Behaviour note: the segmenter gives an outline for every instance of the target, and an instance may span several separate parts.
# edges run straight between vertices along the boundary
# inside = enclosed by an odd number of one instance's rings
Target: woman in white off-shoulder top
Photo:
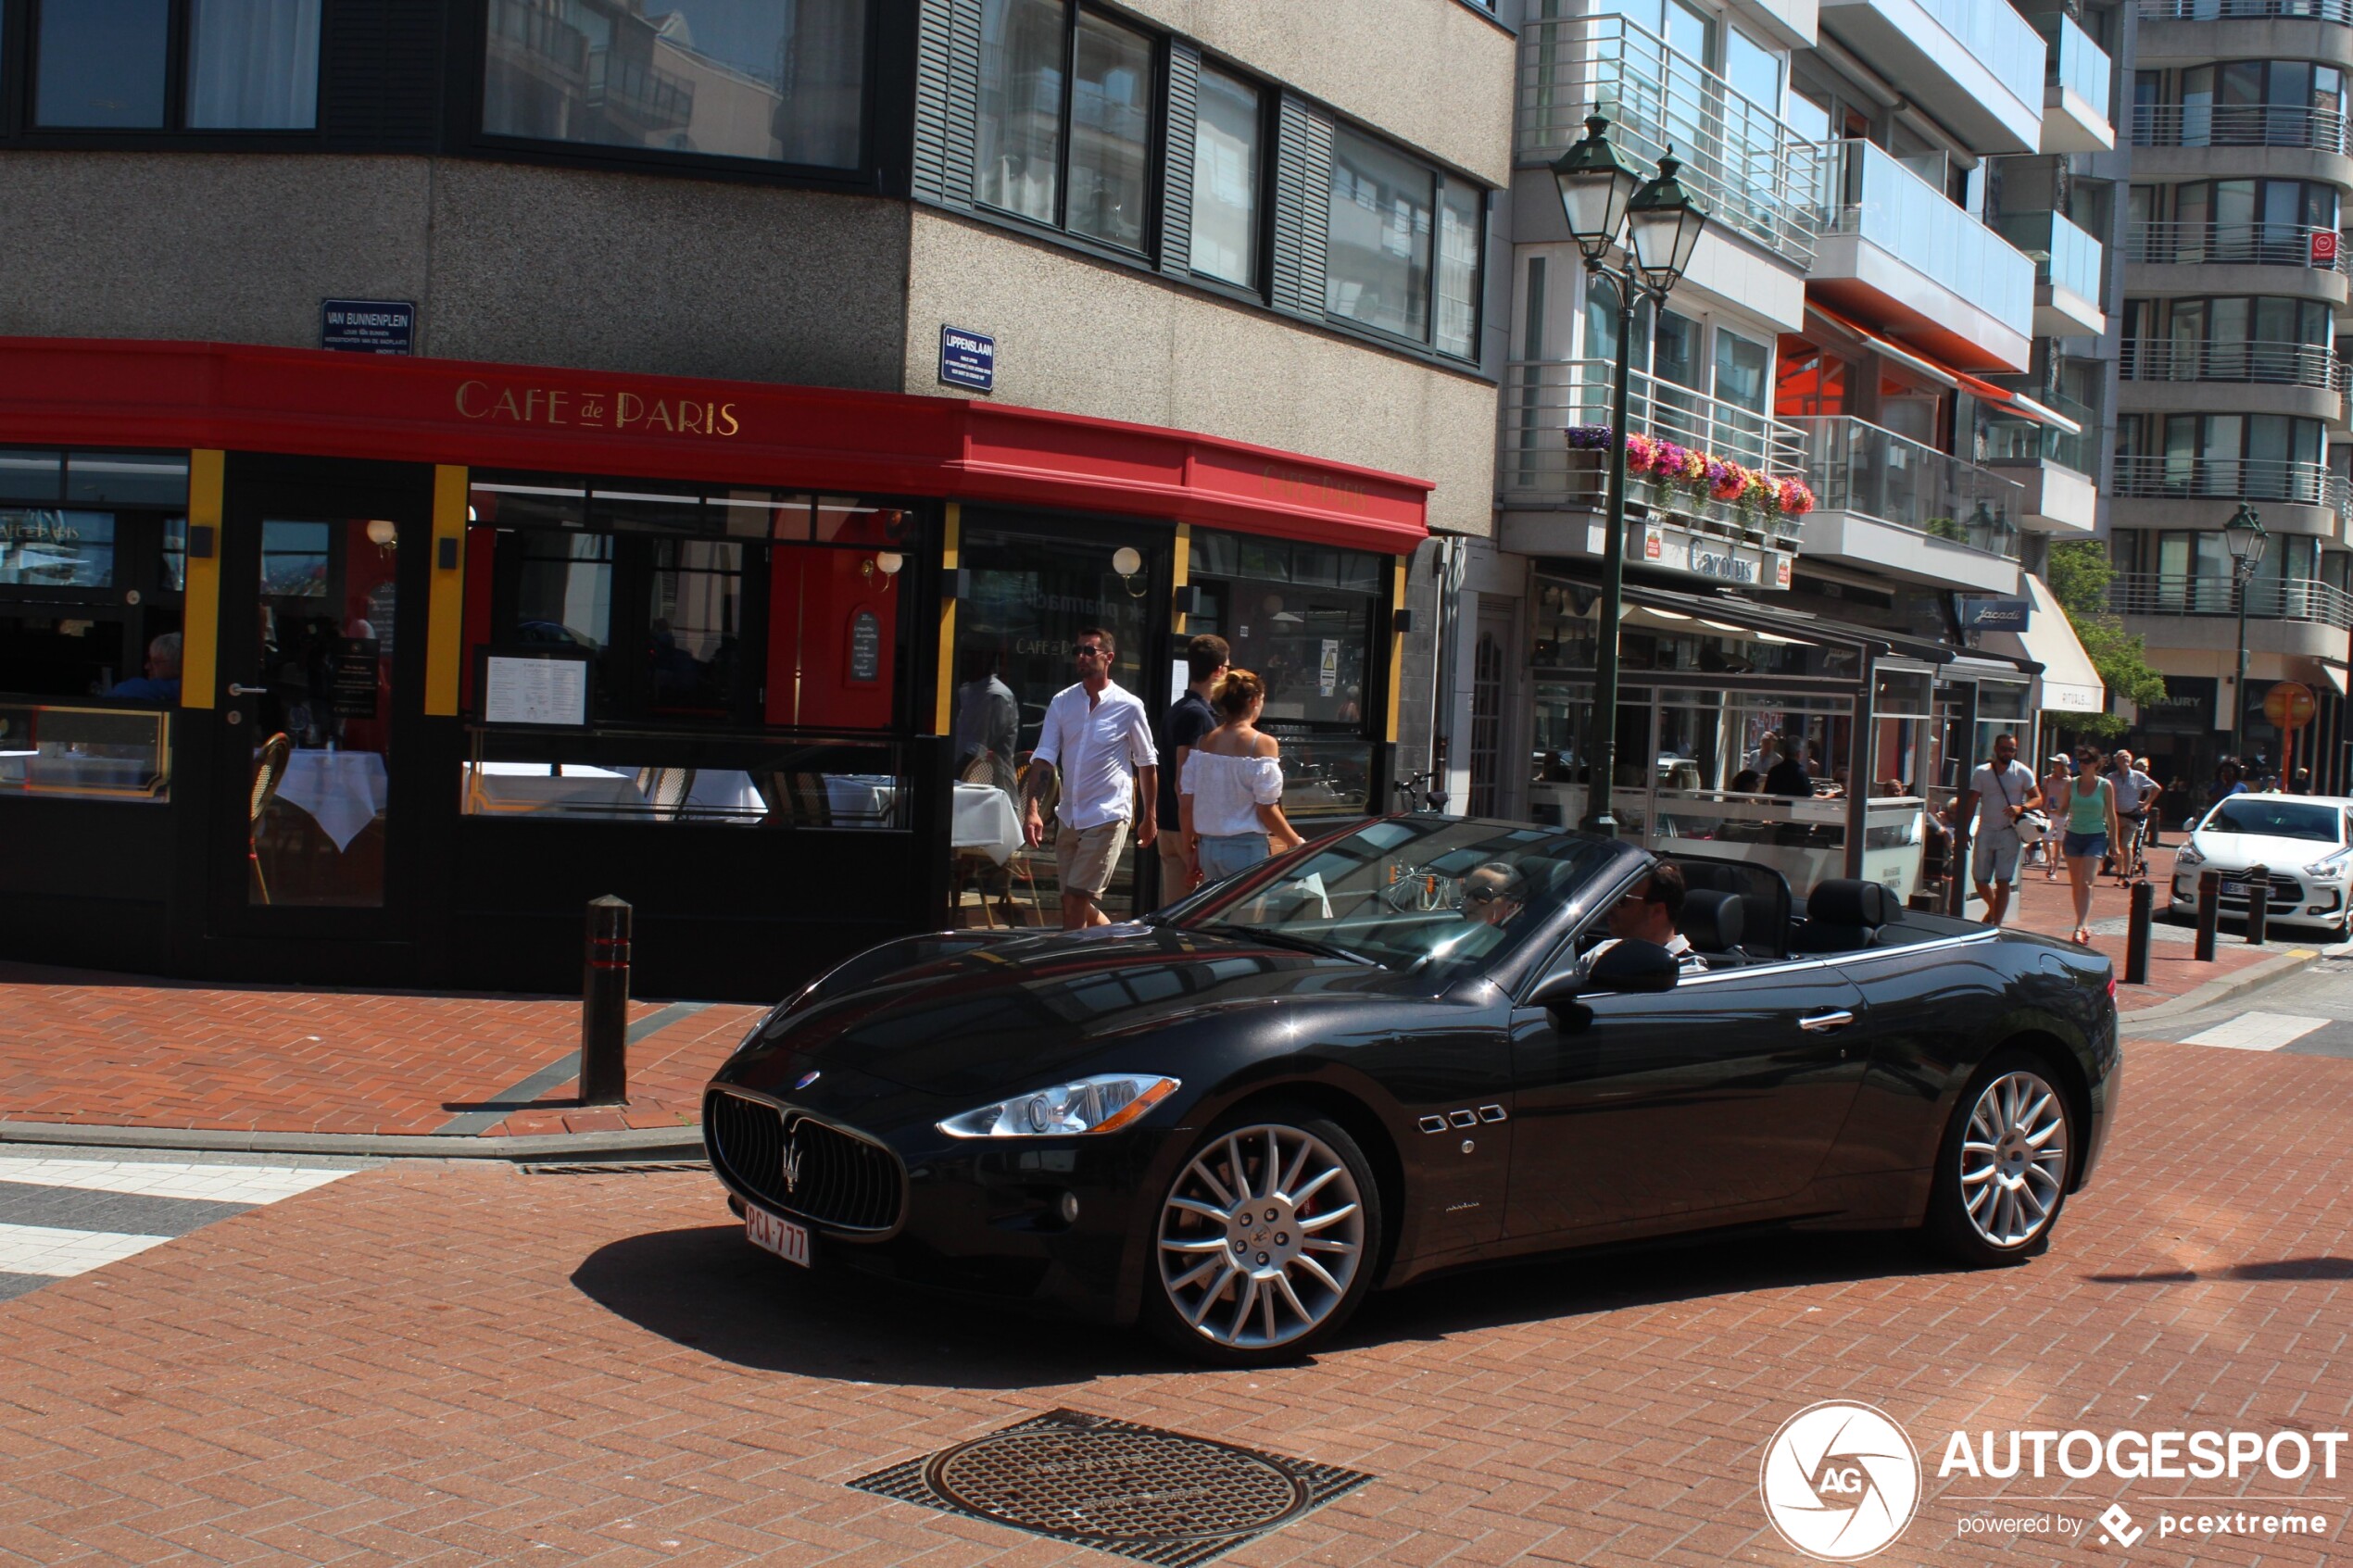
[[[1189,749],[1179,788],[1180,825],[1187,846],[1193,851],[1205,883],[1219,880],[1270,857],[1270,840],[1286,850],[1304,841],[1283,816],[1279,803],[1283,785],[1277,740],[1254,727],[1266,699],[1264,681],[1247,670],[1231,670],[1212,694],[1212,705],[1222,722]]]

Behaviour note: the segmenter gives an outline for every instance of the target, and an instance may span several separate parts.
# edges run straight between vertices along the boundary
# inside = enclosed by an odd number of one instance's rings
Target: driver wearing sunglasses
[[[1503,861],[1490,861],[1470,872],[1463,879],[1460,909],[1463,919],[1468,922],[1500,927],[1518,914],[1524,904],[1518,872]]]

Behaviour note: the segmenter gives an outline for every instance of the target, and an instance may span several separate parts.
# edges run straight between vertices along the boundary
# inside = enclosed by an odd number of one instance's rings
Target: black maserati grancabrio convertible
[[[1298,1354],[1338,1329],[1372,1288],[1508,1255],[1748,1227],[1926,1228],[1968,1262],[2002,1264],[2043,1250],[2068,1194],[2085,1183],[2115,1105],[2120,1064],[2112,972],[2102,957],[2043,939],[1904,909],[1876,884],[1824,882],[1796,909],[1780,874],[1733,859],[1674,856],[1690,885],[1679,923],[1695,955],[1607,935],[1612,908],[1647,884],[1655,856],[1620,841],[1522,825],[1416,814],[1376,821],[1264,863],[1142,921],[1076,934],[952,933],[887,943],[847,961],[763,1017],[707,1089],[703,1123],[711,1160],[752,1240],[795,1261],[1151,1329],[1207,1360],[1240,1365]]]

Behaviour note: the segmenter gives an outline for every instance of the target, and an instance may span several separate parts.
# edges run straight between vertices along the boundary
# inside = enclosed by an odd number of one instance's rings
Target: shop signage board
[[[2309,257],[2311,267],[2322,269],[2334,269],[2339,252],[2339,234],[2332,229],[2314,229],[2309,237],[2310,253]]]
[[[1786,557],[1700,535],[1667,523],[1651,521],[1629,525],[1627,536],[1627,559],[1720,583],[1786,589],[1790,584],[1789,560]],[[1603,553],[1606,536],[1604,527],[1595,523],[1588,528],[1588,547],[1595,556]]]
[[[2167,677],[2167,696],[2159,701],[2142,705],[2139,712],[2140,727],[2153,733],[2193,734],[2214,731],[2218,684],[2212,677]]]
[[[370,354],[407,356],[412,354],[416,308],[412,302],[346,299],[325,299],[321,310],[321,348]]]
[[[983,392],[992,392],[996,352],[993,337],[944,324],[941,329],[937,379],[943,383]]]
[[[2022,633],[2029,629],[2031,614],[2031,600],[2020,598],[1972,598],[1966,601],[1965,625],[1968,630]]]

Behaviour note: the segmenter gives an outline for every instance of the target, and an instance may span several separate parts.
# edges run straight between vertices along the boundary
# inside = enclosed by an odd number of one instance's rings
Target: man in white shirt
[[[1132,818],[1138,847],[1150,847],[1157,838],[1156,809],[1158,771],[1154,738],[1141,701],[1109,680],[1116,643],[1109,631],[1091,627],[1079,634],[1075,651],[1080,681],[1058,693],[1047,709],[1025,792],[1025,837],[1031,847],[1041,846],[1046,834],[1038,800],[1059,772],[1062,784],[1054,844],[1060,879],[1063,929],[1110,923],[1099,906],[1126,843]]]
[[[2017,760],[2019,744],[2015,734],[2006,733],[1995,737],[1993,759],[1973,770],[1967,787],[1955,801],[1947,820],[1956,827],[1974,810],[1970,871],[1978,897],[1987,904],[1987,923],[2000,926],[2007,909],[2022,847],[2016,822],[2025,811],[2044,805],[2043,792],[2032,770]]]
[[[1687,882],[1680,867],[1664,859],[1654,864],[1649,874],[1621,897],[1605,917],[1610,938],[1586,954],[1587,965],[1617,941],[1633,940],[1656,944],[1676,958],[1680,976],[1705,973],[1706,962],[1677,927],[1687,892]]]
[[[2138,767],[2130,748],[2120,748],[2113,754],[2112,764],[2107,775],[2114,793],[2118,815],[2121,819],[2124,841],[2113,847],[2109,863],[2121,886],[2129,886],[2135,868],[2140,864],[2143,844],[2154,807],[2163,789],[2152,776]]]

